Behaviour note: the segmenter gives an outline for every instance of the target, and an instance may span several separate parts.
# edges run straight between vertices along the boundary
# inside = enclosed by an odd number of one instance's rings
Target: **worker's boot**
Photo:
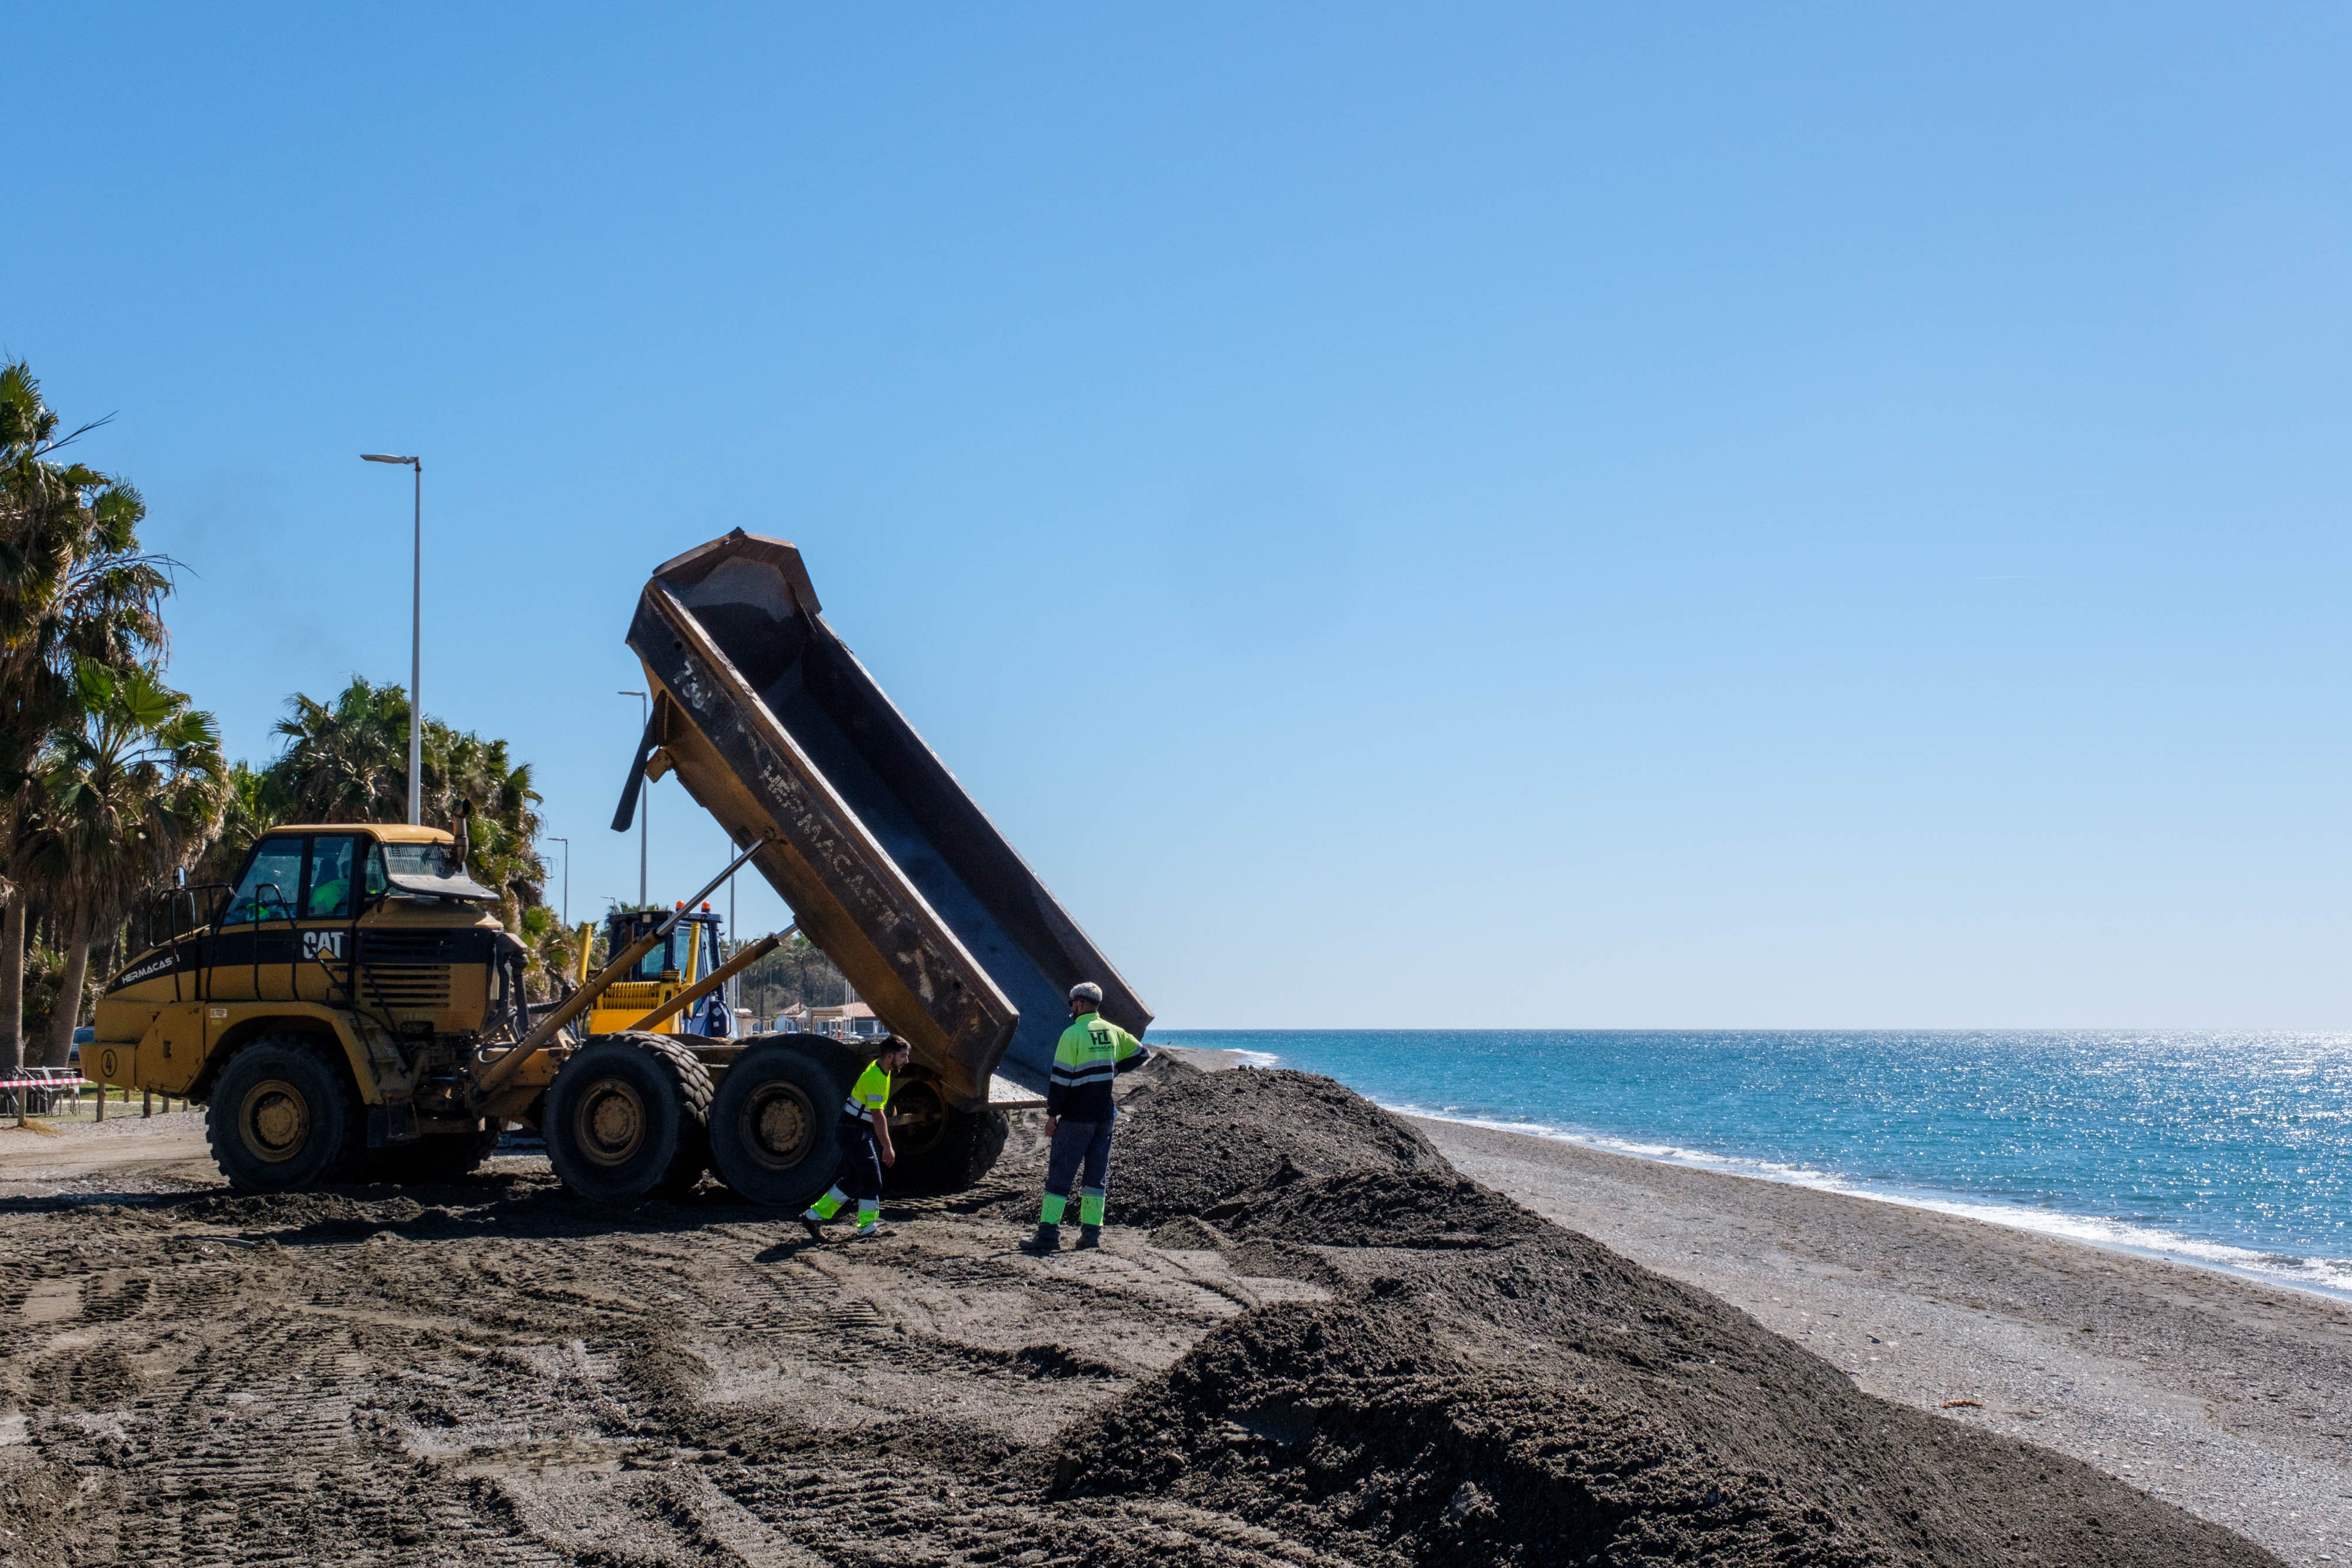
[[[1021,1244],[1020,1249],[1032,1255],[1042,1256],[1055,1254],[1060,1250],[1060,1228],[1058,1225],[1040,1223],[1032,1238]]]
[[[821,1241],[824,1239],[825,1233],[823,1221],[811,1211],[804,1211],[800,1218],[800,1221],[812,1239]]]
[[[1082,1225],[1079,1238],[1075,1246],[1076,1249],[1098,1249],[1101,1244],[1101,1227],[1097,1225]]]

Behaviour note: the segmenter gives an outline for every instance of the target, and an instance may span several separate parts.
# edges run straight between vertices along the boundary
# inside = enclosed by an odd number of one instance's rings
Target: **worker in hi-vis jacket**
[[[864,1239],[886,1234],[878,1220],[884,1168],[896,1163],[887,1115],[895,1074],[905,1070],[911,1057],[911,1043],[894,1033],[882,1041],[876,1059],[861,1072],[843,1107],[839,1126],[842,1153],[841,1172],[833,1187],[804,1211],[800,1219],[813,1239],[824,1239],[824,1225],[855,1197],[858,1222],[854,1239]]]
[[[1073,1021],[1059,1040],[1048,1087],[1045,1130],[1052,1143],[1039,1226],[1021,1249],[1040,1256],[1059,1250],[1060,1228],[1075,1178],[1079,1181],[1080,1249],[1099,1247],[1115,1114],[1111,1081],[1149,1059],[1149,1051],[1139,1040],[1100,1016],[1101,988],[1090,982],[1076,986],[1067,993]]]

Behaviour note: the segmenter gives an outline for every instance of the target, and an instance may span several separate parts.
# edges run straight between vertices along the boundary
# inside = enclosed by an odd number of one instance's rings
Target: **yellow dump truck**
[[[835,1176],[841,1106],[863,1060],[843,1042],[808,1034],[724,1041],[676,1031],[687,1010],[776,944],[772,936],[713,967],[716,933],[697,906],[740,866],[755,865],[885,1024],[916,1048],[892,1099],[895,1186],[951,1190],[984,1176],[1004,1144],[1005,1119],[990,1103],[995,1074],[1042,1090],[1070,985],[1093,980],[1113,1021],[1140,1035],[1150,1014],[870,678],[823,617],[795,548],[737,531],[664,564],[645,589],[629,635],[656,695],[614,826],[628,828],[642,779],[671,770],[728,831],[740,853],[711,883],[667,915],[635,915],[613,930],[609,962],[556,1003],[527,1001],[522,946],[487,911],[496,896],[471,880],[449,833],[400,825],[327,823],[282,826],[259,838],[233,883],[169,889],[153,900],[143,950],[106,987],[82,1060],[87,1075],[205,1103],[208,1135],[223,1173],[239,1190],[283,1190],[341,1178],[446,1178],[478,1165],[508,1122],[538,1128],[558,1176],[583,1197],[618,1202],[688,1190],[709,1169],[754,1202],[797,1207]]]
[[[235,883],[177,887],[157,896],[149,912],[146,950],[114,978],[100,999],[83,1070],[102,1082],[190,1098],[207,1104],[207,1133],[221,1171],[239,1190],[283,1190],[334,1179],[446,1180],[478,1166],[510,1120],[542,1125],[560,1169],[583,1193],[621,1199],[691,1186],[708,1165],[701,1127],[682,1124],[669,1103],[709,1104],[711,1069],[690,1042],[645,1029],[581,1040],[565,1026],[670,938],[676,920],[646,933],[564,1004],[533,1009],[525,998],[523,947],[486,910],[496,895],[466,874],[449,832],[399,824],[281,825],[256,841]],[[572,1074],[549,1124],[550,1089],[560,1070],[585,1060],[592,1070]],[[715,987],[664,987],[673,1016]],[[594,1058],[619,1055],[618,1087],[595,1081]]]
[[[450,864],[450,833],[404,825],[289,824],[257,841],[235,884],[178,887],[158,896],[149,915],[151,946],[115,977],[97,1004],[93,1042],[84,1048],[84,1072],[103,1082],[209,1101],[215,1157],[239,1188],[289,1187],[370,1166],[385,1176],[449,1176],[472,1168],[495,1143],[497,1125],[543,1093],[556,1062],[546,1057],[515,1077],[494,1104],[470,1104],[457,1087],[463,1043],[501,1031],[519,1040],[524,1024],[521,946],[482,910],[495,897]]]

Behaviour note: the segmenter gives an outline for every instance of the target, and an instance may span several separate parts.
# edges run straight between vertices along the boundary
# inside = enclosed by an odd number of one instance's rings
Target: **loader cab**
[[[656,942],[625,976],[599,997],[591,1013],[586,1032],[595,1034],[624,1030],[712,972],[722,962],[720,918],[707,907],[686,913],[667,936]],[[614,909],[606,916],[606,953],[618,954],[675,914],[673,909]],[[696,1035],[702,1004],[656,1025],[657,1032]]]

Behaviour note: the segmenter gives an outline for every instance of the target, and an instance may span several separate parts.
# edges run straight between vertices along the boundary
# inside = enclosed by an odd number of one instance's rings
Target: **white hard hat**
[[[1091,982],[1083,982],[1070,988],[1068,998],[1073,1001],[1084,1001],[1094,1004],[1099,1004],[1104,997],[1100,986]]]

